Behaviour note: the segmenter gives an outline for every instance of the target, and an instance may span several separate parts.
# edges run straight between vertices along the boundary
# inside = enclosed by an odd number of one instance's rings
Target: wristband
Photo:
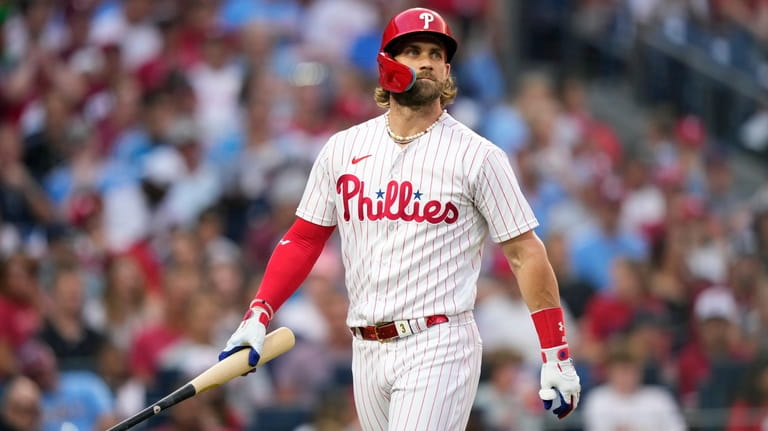
[[[563,311],[561,307],[544,308],[531,314],[533,322],[537,332],[542,352],[542,359],[546,362],[553,360],[564,360],[570,358],[566,336]]]
[[[569,360],[570,356],[569,348],[567,344],[563,345],[548,349],[542,349],[541,356],[542,354],[542,361],[546,363],[548,362]]]
[[[274,311],[270,304],[265,300],[260,298],[254,298],[249,305],[249,309],[255,307],[253,306],[258,306],[264,309],[267,313],[267,315],[270,321],[272,319],[274,315]]]
[[[271,318],[271,308],[267,302],[263,300],[259,299],[254,299],[250,304],[248,309],[243,317],[243,321],[245,321],[253,316],[254,308],[259,307],[263,312],[258,317],[259,322],[263,324],[266,328],[267,327]]]

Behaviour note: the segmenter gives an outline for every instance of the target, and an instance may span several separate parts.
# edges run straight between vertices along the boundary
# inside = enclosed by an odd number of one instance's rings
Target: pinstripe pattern
[[[389,343],[378,343],[354,338],[353,376],[356,407],[364,431],[403,431],[424,430],[449,431],[465,429],[479,380],[482,349],[480,339],[470,311],[454,317],[449,323],[437,325],[426,331]]]
[[[351,326],[363,326],[382,321],[416,318],[436,314],[454,315],[472,309],[476,291],[475,284],[479,275],[483,242],[488,235],[498,243],[537,227],[537,222],[521,191],[505,153],[445,113],[439,123],[430,133],[402,148],[393,143],[386,134],[383,115],[334,135],[320,153],[311,172],[297,215],[311,222],[323,225],[338,224],[343,247],[346,283],[350,294],[350,311],[347,322]],[[391,204],[391,210],[408,216],[416,212],[442,214],[449,204],[455,206],[459,217],[452,223],[445,220],[436,223],[382,216],[382,205],[393,190],[395,194],[408,192],[408,200],[403,209],[398,201]],[[351,194],[346,199],[336,186],[341,182]],[[371,155],[353,165],[352,159]],[[347,209],[349,220],[343,218]],[[395,189],[387,190],[393,182]]]
[[[350,327],[443,314],[452,316],[450,321],[387,344],[355,338],[353,365],[355,401],[365,431],[383,430],[462,430],[466,426],[480,373],[481,344],[472,315],[484,241],[488,237],[499,243],[535,228],[538,223],[522,193],[505,153],[445,113],[430,132],[402,148],[389,140],[383,115],[334,135],[322,149],[311,172],[297,215],[319,225],[338,225],[350,305],[347,322]]]

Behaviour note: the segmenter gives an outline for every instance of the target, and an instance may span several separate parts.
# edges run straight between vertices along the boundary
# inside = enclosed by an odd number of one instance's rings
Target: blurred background
[[[548,247],[566,309],[570,343],[584,387],[580,408],[563,422],[553,419],[538,399],[539,348],[535,332],[512,275],[494,245],[488,243],[475,312],[484,343],[484,369],[468,429],[489,431],[540,430],[768,430],[768,1],[755,0],[0,0],[0,430],[101,431],[179,386],[210,365],[241,318],[276,242],[291,223],[314,157],[331,133],[384,112],[373,101],[380,34],[389,17],[409,6],[427,6],[444,14],[460,44],[452,66],[461,92],[449,112],[506,151],[541,225],[537,231]],[[300,339],[295,349],[252,374],[193,398],[136,429],[169,431],[358,430],[352,397],[350,335],[344,324],[347,300],[335,234],[301,290],[284,305],[273,324],[293,327]]]

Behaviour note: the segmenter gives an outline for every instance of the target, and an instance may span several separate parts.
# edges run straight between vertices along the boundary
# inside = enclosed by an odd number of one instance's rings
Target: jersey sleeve
[[[497,244],[520,235],[538,226],[538,222],[529,204],[521,191],[516,176],[506,155],[501,149],[495,148],[488,152],[480,167],[475,188],[475,205],[488,223],[490,239]]]
[[[331,156],[334,139],[333,136],[323,148],[316,159],[311,170],[303,195],[296,212],[297,216],[315,224],[323,226],[336,226],[337,220],[335,206],[335,182],[332,173]]]

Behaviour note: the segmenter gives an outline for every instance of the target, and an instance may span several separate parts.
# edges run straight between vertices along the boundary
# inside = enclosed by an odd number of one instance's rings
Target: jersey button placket
[[[404,151],[399,151],[394,158],[392,166],[390,170],[390,174],[392,179],[399,181],[400,180],[401,166],[403,162],[404,155]]]
[[[401,178],[400,176],[401,172],[401,167],[404,158],[405,150],[400,150],[395,157],[390,171],[390,175],[391,179],[399,182]],[[387,222],[387,229],[389,233],[394,233],[397,229],[397,221],[392,220]]]
[[[400,167],[396,165],[394,166],[393,166],[390,172],[391,178],[398,181],[400,180]]]

